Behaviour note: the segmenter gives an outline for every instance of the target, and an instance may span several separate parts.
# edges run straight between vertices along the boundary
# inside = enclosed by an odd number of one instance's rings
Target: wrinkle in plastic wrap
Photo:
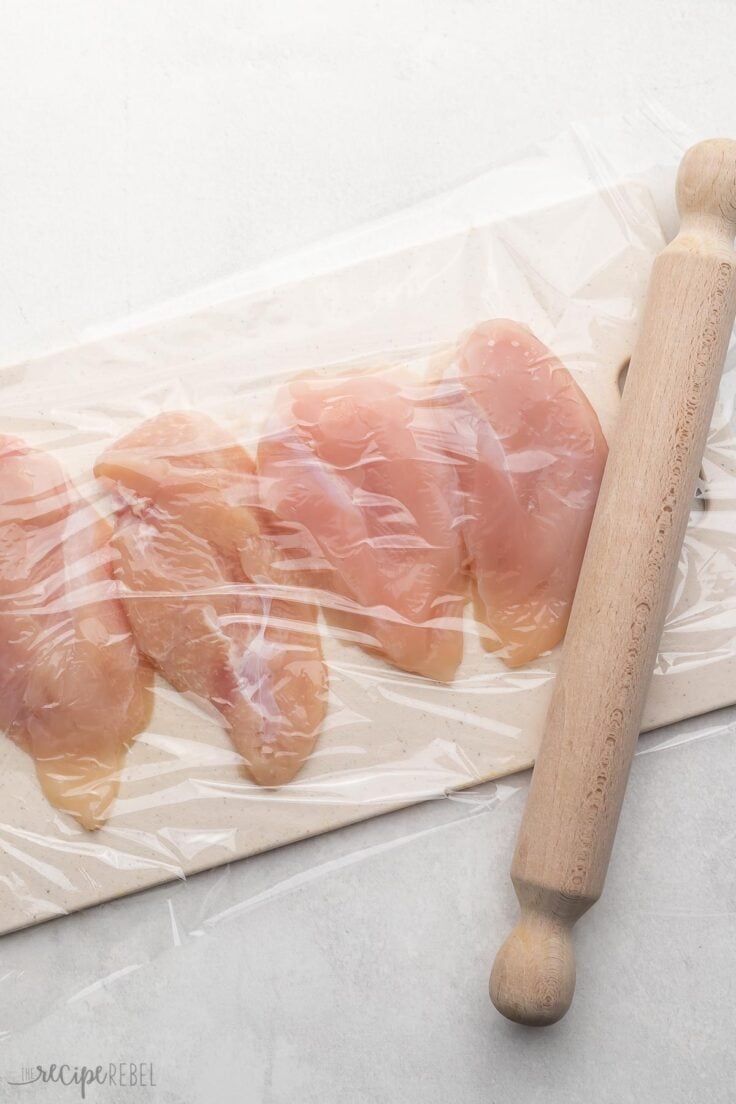
[[[122,332],[104,334],[1,372],[0,508],[2,639],[2,930],[6,931],[521,769],[533,762],[651,262],[665,240],[655,199],[679,150],[669,132],[644,117],[611,128],[609,148],[575,133],[306,259],[251,277],[247,287],[213,289]],[[736,658],[733,361],[729,360],[646,715],[650,727],[732,702]]]

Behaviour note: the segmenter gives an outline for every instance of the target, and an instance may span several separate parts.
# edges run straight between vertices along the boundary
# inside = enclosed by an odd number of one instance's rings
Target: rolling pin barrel
[[[736,142],[716,140],[695,145],[683,158],[676,185],[681,231],[654,261],[644,313],[586,551],[546,725],[512,865],[512,879],[521,908],[519,923],[497,954],[489,989],[495,1006],[510,1019],[534,1026],[558,1021],[570,1005],[576,981],[571,926],[600,897],[695,488],[736,307]]]

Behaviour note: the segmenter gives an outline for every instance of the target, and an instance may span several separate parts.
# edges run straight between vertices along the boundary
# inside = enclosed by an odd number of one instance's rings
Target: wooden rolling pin
[[[676,184],[681,231],[654,262],[639,336],[632,359],[565,640],[561,663],[510,873],[521,908],[519,922],[498,953],[489,982],[492,1002],[507,1018],[528,1025],[549,1025],[565,1015],[576,985],[571,926],[601,895],[642,715],[707,436],[736,307],[736,141],[714,140],[695,145],[683,157]]]

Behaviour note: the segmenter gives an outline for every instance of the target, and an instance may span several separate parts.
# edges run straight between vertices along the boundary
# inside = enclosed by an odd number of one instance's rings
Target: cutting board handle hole
[[[620,394],[623,395],[630,362],[630,358],[628,356],[623,362],[619,368],[616,377],[617,386]]]

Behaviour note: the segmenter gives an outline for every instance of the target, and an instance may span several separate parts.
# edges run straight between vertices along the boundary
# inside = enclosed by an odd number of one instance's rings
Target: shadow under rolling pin
[[[736,141],[714,140],[695,145],[682,159],[676,184],[681,231],[654,261],[639,336],[634,351],[573,606],[557,678],[510,873],[521,908],[519,922],[496,956],[490,982],[492,1003],[508,1018],[527,1025],[554,1024],[569,1009],[576,982],[571,928],[601,895],[642,715],[736,311]]]

